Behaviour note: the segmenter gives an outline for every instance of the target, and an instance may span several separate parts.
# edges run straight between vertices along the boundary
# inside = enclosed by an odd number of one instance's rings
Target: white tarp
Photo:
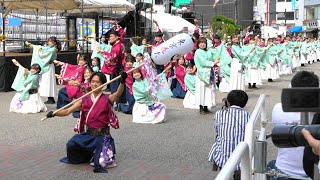
[[[152,14],[152,19],[151,18],[151,14],[146,12],[146,17],[152,21],[153,18],[154,19],[158,22],[158,24],[162,31],[168,32],[171,33],[179,33],[183,32],[184,28],[188,28],[188,34],[193,34],[194,30],[196,27],[196,26],[179,16],[175,16],[167,13],[156,13]],[[153,32],[156,32],[155,25],[152,27],[154,27]],[[142,13],[140,14],[144,16],[145,14],[144,12],[140,12]]]
[[[6,15],[13,10],[43,10],[47,9],[49,13],[50,12],[64,12],[66,11],[72,13],[77,13],[81,12],[82,6],[83,1],[83,6],[84,12],[89,12],[114,11],[130,11],[135,10],[135,6],[127,1],[125,0],[4,0],[4,5],[6,8]]]

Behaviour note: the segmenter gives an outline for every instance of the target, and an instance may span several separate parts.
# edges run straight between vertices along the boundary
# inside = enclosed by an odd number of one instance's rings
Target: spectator
[[[290,179],[291,178],[298,179],[308,178],[308,177],[303,168],[303,157],[304,147],[297,147],[293,148],[278,148],[277,159],[272,161],[267,164],[269,168],[278,170],[283,173],[288,175]],[[300,112],[283,112],[282,105],[283,104],[279,103],[274,106],[272,113],[272,122],[276,125],[288,123],[294,123],[292,122],[300,123]],[[291,81],[291,87],[319,87],[319,77],[312,72],[305,71],[301,71],[294,76]],[[276,177],[278,178],[271,177],[271,180],[285,180],[287,177]]]
[[[214,128],[216,132],[216,138],[214,143],[209,153],[209,161],[213,162],[213,170],[217,170],[223,168],[223,167],[231,155],[235,148],[240,142],[244,140],[245,130],[246,125],[250,118],[250,114],[243,109],[248,101],[248,95],[244,91],[240,90],[232,90],[228,95],[226,105],[227,109],[220,110],[215,113],[214,120]],[[240,180],[240,167],[238,164],[234,173],[234,180]]]

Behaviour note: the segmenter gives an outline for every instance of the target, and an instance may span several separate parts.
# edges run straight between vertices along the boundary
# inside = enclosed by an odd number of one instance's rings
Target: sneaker
[[[117,166],[118,165],[114,162],[111,164],[110,164],[104,168],[113,168]]]

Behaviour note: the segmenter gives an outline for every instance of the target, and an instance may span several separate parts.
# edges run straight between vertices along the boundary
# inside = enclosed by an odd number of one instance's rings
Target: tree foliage
[[[225,16],[222,15],[212,16],[211,30],[216,33],[219,34],[226,34],[230,35],[233,34],[237,34],[240,32],[241,28],[241,26],[240,25],[236,25],[234,20]]]

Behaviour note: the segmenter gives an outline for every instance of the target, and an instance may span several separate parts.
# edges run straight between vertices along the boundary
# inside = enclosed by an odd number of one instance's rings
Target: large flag
[[[217,4],[219,1],[220,0],[214,0],[213,8],[215,8]]]
[[[161,100],[163,100],[172,96],[172,93],[169,85],[166,78],[166,74],[165,73],[157,74],[156,70],[153,67],[152,61],[150,55],[147,53],[145,53],[144,56],[144,63],[145,63],[143,68],[146,70],[146,77],[151,88],[153,98],[158,101]]]

